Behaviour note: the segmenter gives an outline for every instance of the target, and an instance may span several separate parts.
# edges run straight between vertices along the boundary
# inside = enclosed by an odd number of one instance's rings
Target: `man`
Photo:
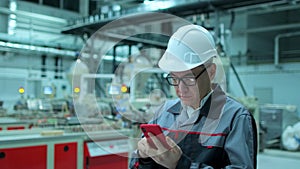
[[[224,77],[221,70],[220,65],[215,63],[218,59],[218,54],[215,48],[214,40],[210,33],[203,27],[195,25],[187,25],[178,29],[171,37],[168,44],[167,50],[158,63],[159,67],[169,73],[166,78],[169,84],[174,86],[178,99],[167,101],[159,108],[150,123],[159,124],[162,128],[167,136],[167,142],[172,148],[166,149],[154,135],[150,136],[157,148],[152,148],[144,137],[138,142],[136,154],[131,161],[130,167],[142,169],[158,169],[163,168],[176,169],[220,168],[233,169],[252,169],[256,168],[256,157],[257,153],[256,134],[256,126],[252,116],[245,107],[226,95],[220,84],[224,82]]]

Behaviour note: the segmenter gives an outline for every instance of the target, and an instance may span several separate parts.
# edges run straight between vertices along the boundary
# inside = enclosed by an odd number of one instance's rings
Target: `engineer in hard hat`
[[[136,150],[130,164],[130,168],[149,169],[161,169],[165,168],[174,169],[196,169],[201,168],[212,169],[256,169],[257,141],[257,137],[255,121],[250,113],[242,104],[227,96],[224,90],[224,81],[225,77],[215,45],[212,35],[203,27],[196,25],[187,25],[179,28],[171,37],[168,43],[167,49],[158,63],[159,68],[169,73],[166,79],[171,86],[174,86],[178,99],[167,101],[158,109],[154,117],[149,123],[160,125],[171,148],[165,148],[158,138],[152,135],[151,138],[157,148],[152,148],[144,137],[138,142]]]

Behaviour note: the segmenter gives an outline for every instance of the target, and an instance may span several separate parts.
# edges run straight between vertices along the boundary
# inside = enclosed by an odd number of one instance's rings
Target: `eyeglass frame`
[[[208,69],[204,68],[196,77],[187,77],[189,76],[185,77],[181,77],[181,78],[176,77],[176,80],[178,80],[178,83],[176,84],[171,83],[174,82],[175,77],[173,77],[169,74],[167,75],[165,79],[166,79],[169,85],[174,86],[179,86],[180,82],[182,81],[185,86],[195,86],[197,82],[197,79]],[[190,85],[186,84],[186,82],[182,79],[186,79],[187,78],[192,78],[196,81],[193,82],[195,83],[191,85],[190,83]],[[169,80],[170,78],[170,82]]]

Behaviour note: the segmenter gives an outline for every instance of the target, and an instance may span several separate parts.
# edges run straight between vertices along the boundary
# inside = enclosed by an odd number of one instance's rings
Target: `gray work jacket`
[[[168,101],[166,102],[159,108],[154,117],[149,123],[159,124],[164,131],[164,134],[167,135],[175,141],[181,149],[183,153],[177,165],[176,169],[200,169],[198,168],[215,169],[256,169],[257,143],[257,134],[255,122],[252,116],[246,108],[238,102],[231,98],[225,95],[225,94],[218,85],[209,98],[201,109],[191,117],[187,118],[186,113],[179,99]],[[130,168],[147,169],[164,169],[165,167],[158,165],[150,158],[144,159],[132,158],[130,164]]]

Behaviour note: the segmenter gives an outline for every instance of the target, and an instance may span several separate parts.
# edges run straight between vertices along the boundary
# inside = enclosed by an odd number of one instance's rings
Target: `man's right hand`
[[[150,133],[149,134],[149,135],[153,142],[157,148],[157,149],[154,148],[149,145],[146,138],[142,138],[138,143],[138,152],[140,157],[143,158],[151,157],[155,162],[161,165],[170,169],[176,168],[177,163],[180,158],[182,154],[182,152],[180,148],[171,138],[167,137],[166,138],[167,142],[171,148],[172,149],[169,149],[165,148],[161,142],[155,136]]]

